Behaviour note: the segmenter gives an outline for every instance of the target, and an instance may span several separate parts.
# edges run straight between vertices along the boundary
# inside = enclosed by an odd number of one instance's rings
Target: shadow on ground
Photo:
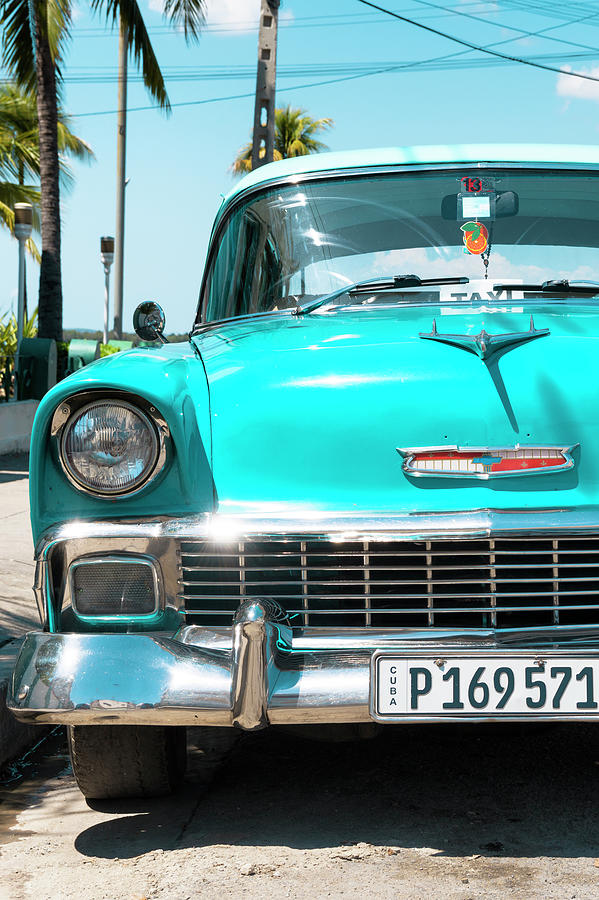
[[[29,454],[16,454],[14,455],[4,455],[0,456],[0,484],[26,479],[29,473]]]
[[[75,845],[80,854],[97,857],[133,857],[153,849],[198,848],[214,844],[281,846],[304,849],[333,847],[358,842],[405,848],[430,847],[440,856],[599,857],[599,807],[597,797],[599,770],[599,727],[577,724],[540,726],[508,725],[389,727],[375,740],[347,744],[310,742],[273,729],[243,738],[210,784],[203,784],[191,771],[184,789],[171,799],[144,803],[125,802],[93,808],[119,814],[78,834]]]

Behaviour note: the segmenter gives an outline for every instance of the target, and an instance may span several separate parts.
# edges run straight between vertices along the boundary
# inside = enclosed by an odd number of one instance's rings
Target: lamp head
[[[33,222],[33,208],[31,204],[27,203],[16,203],[14,207],[14,229],[15,235],[19,241],[25,241],[30,238],[32,232]]]
[[[115,241],[114,237],[108,236],[103,236],[100,240],[101,248],[100,246],[101,254],[101,261],[106,271],[110,269],[114,259],[114,247]]]

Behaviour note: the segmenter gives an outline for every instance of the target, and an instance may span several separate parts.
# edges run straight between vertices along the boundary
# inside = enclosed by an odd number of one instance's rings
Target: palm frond
[[[41,262],[41,255],[39,249],[36,244],[34,240],[30,237],[26,243],[26,247],[27,251],[35,262],[39,265]]]
[[[294,108],[289,105],[275,110],[275,128],[273,157],[275,161],[285,158],[296,157],[320,152],[328,149],[327,145],[317,139],[313,136],[333,126],[333,120],[329,118],[313,119],[303,108]],[[230,170],[235,174],[243,174],[252,170],[252,141],[241,147]],[[263,148],[261,156],[265,153]]]
[[[57,81],[60,81],[60,63],[63,57],[63,52],[66,44],[70,38],[70,29],[72,18],[72,0],[36,0],[43,11],[43,15],[40,15],[48,41],[57,72]]]
[[[93,11],[104,11],[107,21],[111,21],[113,25],[118,25],[120,21],[128,30],[128,47],[133,50],[134,59],[137,65],[141,67],[144,83],[151,96],[156,100],[162,109],[169,113],[171,108],[163,76],[144,22],[141,11],[136,0],[90,0]]]
[[[0,181],[0,201],[13,210],[15,203],[23,202],[30,203],[34,208],[34,212],[40,201],[40,193],[39,189],[29,186],[24,186],[4,181]],[[34,216],[34,228],[39,229],[39,216]]]
[[[59,152],[67,152],[71,156],[81,161],[91,162],[95,159],[95,155],[89,144],[77,136],[70,130],[68,118],[62,114],[59,109],[59,119],[57,127]]]
[[[35,95],[20,88],[15,84],[8,84],[0,87],[0,177],[24,183],[26,175],[28,180],[38,180],[40,172],[40,159],[37,105]],[[65,156],[71,156],[83,161],[91,161],[95,158],[91,147],[71,131],[69,120],[59,105],[57,126],[58,146],[60,153],[59,162],[63,186],[68,190],[73,182],[71,170],[66,161]]]
[[[177,27],[182,28],[186,41],[198,41],[201,29],[205,23],[206,13],[206,4],[205,0],[165,0],[164,5],[164,16],[173,24]]]
[[[241,148],[238,153],[230,170],[235,174],[244,174],[252,170],[252,142],[250,141]]]
[[[14,75],[19,83],[29,90],[33,90],[36,82],[35,62],[31,24],[29,0],[0,0],[0,24],[2,28],[2,51],[3,63]]]

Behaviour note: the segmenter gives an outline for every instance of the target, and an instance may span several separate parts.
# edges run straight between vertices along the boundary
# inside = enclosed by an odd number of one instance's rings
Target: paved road
[[[590,900],[599,897],[599,726],[506,726],[387,728],[378,739],[357,744],[316,743],[273,730],[241,738],[222,767],[209,779],[199,774],[195,732],[191,734],[190,769],[186,786],[173,798],[153,803],[85,804],[73,780],[60,733],[24,771],[25,779],[0,786],[0,900],[78,900],[82,895],[98,900],[185,900],[189,898],[384,898],[475,898],[531,900]],[[32,550],[28,529],[26,459],[0,460],[0,628],[15,635],[37,624],[31,594]]]
[[[32,898],[115,900],[186,900],[190,898],[407,898],[469,898],[533,900],[596,899],[599,895],[599,729],[586,726],[505,726],[390,728],[379,738],[358,744],[313,743],[273,730],[242,739],[220,770],[207,782],[194,773],[195,752],[187,785],[175,797],[162,801],[87,805],[78,794],[60,746],[22,785],[4,792],[0,830],[0,897],[4,900]]]
[[[34,628],[39,624],[32,591],[34,570],[32,541],[29,520],[28,477],[28,455],[23,455],[0,456],[0,643],[2,635],[18,635]]]

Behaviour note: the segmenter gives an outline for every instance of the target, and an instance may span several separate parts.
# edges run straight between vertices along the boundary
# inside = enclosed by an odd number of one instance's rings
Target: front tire
[[[186,729],[182,727],[112,725],[93,725],[89,726],[67,726],[67,737],[73,772],[78,785],[86,799],[150,798],[171,794],[184,777],[186,761]]]

